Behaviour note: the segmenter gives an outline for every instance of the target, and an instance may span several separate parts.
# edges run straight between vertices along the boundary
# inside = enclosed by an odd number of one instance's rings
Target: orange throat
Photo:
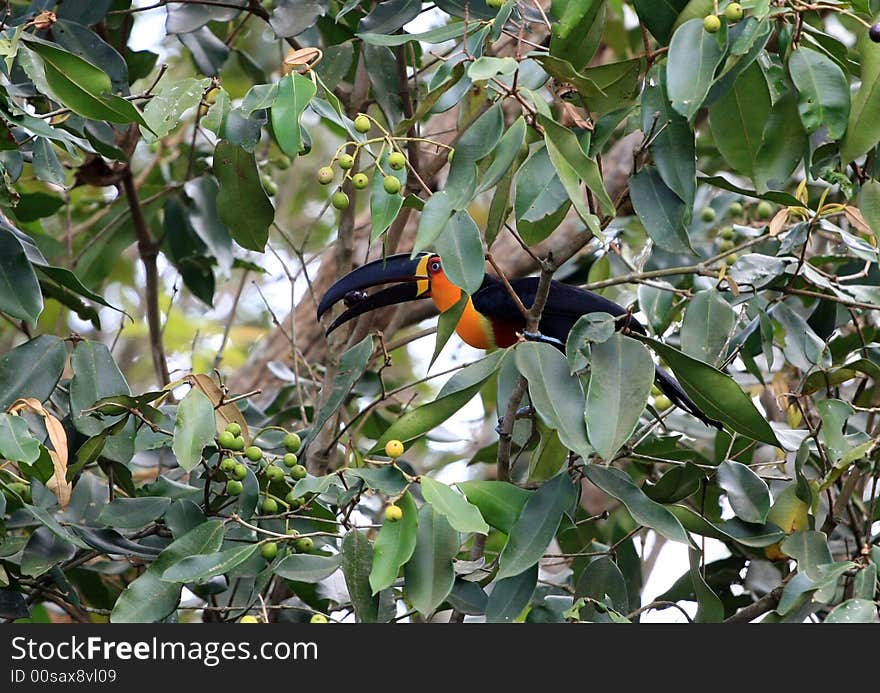
[[[464,342],[476,348],[490,350],[496,348],[493,327],[490,321],[476,310],[471,299],[469,297],[465,308],[456,328],[456,332]],[[444,274],[439,274],[432,277],[431,288],[431,298],[440,311],[445,312],[457,304],[462,295],[462,291],[448,280]]]

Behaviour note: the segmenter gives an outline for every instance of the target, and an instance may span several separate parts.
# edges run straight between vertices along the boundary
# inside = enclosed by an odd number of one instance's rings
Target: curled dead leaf
[[[312,47],[305,47],[288,51],[282,63],[282,74],[286,75],[292,72],[303,74],[310,71],[319,63],[323,56],[322,50]]]

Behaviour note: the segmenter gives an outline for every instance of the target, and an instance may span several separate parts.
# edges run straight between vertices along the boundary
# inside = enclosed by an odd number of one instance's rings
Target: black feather
[[[645,328],[620,305],[596,293],[553,280],[539,326],[541,334],[557,340],[563,345],[577,320],[584,315],[596,312],[604,312],[618,318],[617,329],[627,328],[642,335],[647,334]],[[477,311],[489,318],[513,324],[520,330],[524,329],[525,321],[506,287],[496,278],[486,275],[481,288],[472,296],[473,304]],[[655,378],[659,388],[675,404],[710,426],[722,429],[721,423],[708,417],[687,395],[672,375],[657,366]],[[535,276],[512,281],[511,286],[525,307],[529,308],[534,303],[540,279]],[[557,346],[563,351],[565,346]]]

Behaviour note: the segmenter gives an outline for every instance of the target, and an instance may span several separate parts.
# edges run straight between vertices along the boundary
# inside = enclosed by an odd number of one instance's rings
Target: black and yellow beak
[[[368,263],[354,270],[334,283],[321,300],[317,312],[318,320],[338,302],[342,299],[348,309],[339,316],[328,328],[327,334],[351,319],[378,308],[429,297],[430,293],[430,282],[427,267],[431,255],[423,252],[414,258],[408,254],[400,254],[391,256]],[[365,292],[367,288],[395,282],[397,285],[369,294]]]

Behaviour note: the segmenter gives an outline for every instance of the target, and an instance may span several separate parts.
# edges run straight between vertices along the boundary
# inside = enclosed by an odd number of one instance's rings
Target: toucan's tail
[[[683,390],[674,377],[660,367],[656,367],[655,374],[656,380],[660,389],[672,402],[700,420],[707,425],[723,430],[723,425],[719,421],[711,419],[703,412],[696,405]]]

